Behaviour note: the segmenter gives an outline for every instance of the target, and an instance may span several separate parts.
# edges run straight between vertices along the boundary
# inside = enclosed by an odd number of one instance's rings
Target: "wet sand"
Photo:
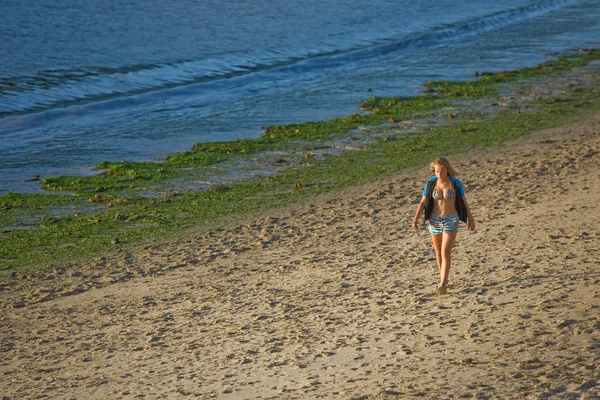
[[[438,273],[428,233],[409,229],[428,172],[426,159],[422,168],[280,210],[207,234],[191,234],[176,242],[150,245],[135,251],[98,258],[81,265],[24,280],[6,279],[0,284],[0,395],[10,399],[218,398],[223,399],[282,398],[367,398],[600,399],[600,214],[597,209],[600,180],[599,168],[600,112],[569,125],[541,132],[504,146],[450,158],[463,183],[478,229],[472,234],[462,224],[454,254],[448,295],[434,296]]]

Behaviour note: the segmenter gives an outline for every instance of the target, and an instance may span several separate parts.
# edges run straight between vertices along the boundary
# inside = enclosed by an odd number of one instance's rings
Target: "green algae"
[[[554,60],[550,60],[539,64],[535,67],[526,67],[511,71],[503,71],[495,73],[489,72],[473,72],[472,77],[479,78],[474,80],[453,82],[449,81],[430,81],[425,84],[426,90],[421,93],[434,93],[440,96],[454,98],[465,98],[463,97],[476,98],[497,95],[498,91],[502,84],[512,83],[518,81],[526,81],[546,76],[556,75],[581,66],[598,59],[598,52],[594,49],[588,49],[569,55],[560,55]]]
[[[345,152],[319,157],[281,172],[235,183],[215,185],[211,190],[167,190],[151,198],[142,194],[154,185],[194,173],[203,168],[226,161],[277,150],[297,150],[299,143],[315,147],[329,140],[356,135],[356,128],[368,126],[381,131],[391,128],[390,123],[416,118],[429,112],[438,115],[447,113],[448,108],[457,106],[450,97],[485,98],[508,79],[519,83],[539,75],[533,70],[493,77],[494,81],[479,84],[487,75],[476,80],[442,85],[446,87],[458,86],[469,96],[458,96],[437,92],[411,98],[369,98],[362,105],[360,114],[330,120],[268,127],[260,138],[229,142],[197,143],[189,152],[173,155],[160,162],[103,162],[97,166],[103,173],[90,177],[57,177],[44,180],[42,184],[48,191],[66,191],[70,194],[10,194],[0,197],[0,270],[30,269],[40,270],[116,249],[161,239],[189,228],[218,223],[224,217],[262,211],[291,204],[318,194],[344,188],[420,165],[440,154],[451,155],[481,147],[487,147],[572,120],[589,110],[598,108],[598,93],[591,88],[574,90],[563,98],[542,99],[526,105],[533,112],[519,113],[512,109],[505,109],[490,115],[474,112],[462,112],[442,125],[424,129],[417,134],[392,134],[362,143],[362,151]],[[565,57],[556,61],[563,72],[589,61],[592,54],[597,59],[597,53],[585,54],[580,58]],[[556,67],[532,68],[551,71],[538,76],[548,76],[557,73]],[[489,84],[490,91],[484,92],[472,88]],[[112,244],[113,237],[118,237],[118,245]]]

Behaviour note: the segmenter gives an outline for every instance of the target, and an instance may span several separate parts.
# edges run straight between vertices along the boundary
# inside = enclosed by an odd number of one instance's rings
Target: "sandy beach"
[[[450,158],[463,183],[478,229],[471,234],[462,224],[454,254],[448,295],[434,296],[438,274],[428,232],[412,232],[410,224],[428,174],[427,159],[419,169],[246,220],[208,234],[191,234],[180,241],[153,245],[91,260],[85,264],[27,279],[6,279],[0,286],[0,395],[4,399],[115,399],[214,398],[223,399],[290,398],[393,399],[415,398],[542,399],[600,399],[600,214],[596,208],[600,184],[598,168],[600,137],[600,112],[569,125],[538,133],[503,146]]]

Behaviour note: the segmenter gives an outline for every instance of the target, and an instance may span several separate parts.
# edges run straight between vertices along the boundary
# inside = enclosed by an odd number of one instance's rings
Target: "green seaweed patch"
[[[492,82],[485,80],[481,80],[477,81],[452,82],[446,81],[430,81],[425,84],[426,90],[420,93],[435,93],[441,96],[450,97],[461,97],[480,98],[486,96],[497,95],[497,89],[496,82]]]
[[[10,214],[29,214],[36,211],[46,210],[49,207],[59,207],[72,205],[74,201],[72,196],[62,195],[32,194],[22,193],[8,193],[0,197],[0,217]]]
[[[219,163],[224,161],[233,156],[238,156],[249,155],[276,149],[280,147],[280,143],[276,141],[262,138],[263,139],[238,139],[234,141],[197,143],[193,145],[192,151],[172,155],[167,157],[165,165],[168,167],[192,167],[205,166]]]
[[[296,124],[292,124],[267,127],[261,137],[266,139],[277,140],[302,139],[303,140],[321,140],[329,138],[333,135],[345,132],[359,125],[359,121],[362,117],[355,114],[346,118],[335,118],[327,121],[307,122]]]
[[[58,195],[36,194],[11,193],[0,196],[0,217],[12,213],[18,214],[21,213],[29,213],[38,210],[43,210],[49,207],[58,207],[72,204],[73,200],[72,196]]]
[[[110,195],[104,195],[96,194],[87,201],[90,203],[106,203],[107,207],[110,207],[116,205],[120,205],[127,204],[128,200],[124,198]]]
[[[233,141],[223,142],[195,143],[193,147],[194,152],[199,153],[218,153],[231,155],[242,154],[251,154],[273,149],[278,146],[278,142],[273,140],[263,139],[258,140],[254,139],[238,139]]]
[[[285,140],[290,139],[297,139],[317,141],[322,141],[341,136],[350,132],[361,126],[373,126],[388,122],[395,122],[412,117],[419,113],[452,104],[434,97],[424,98],[414,98],[398,97],[390,98],[370,97],[359,108],[366,113],[360,114],[356,113],[344,118],[339,117],[324,121],[309,122],[267,127],[261,138]]]
[[[58,195],[36,194],[8,193],[0,197],[0,227],[4,228],[17,226],[20,227],[29,225],[34,216],[39,215],[47,214],[48,210],[62,210],[66,207],[73,205],[74,201],[72,196]]]
[[[112,235],[117,233],[122,241],[138,241],[147,236],[152,237],[152,225],[146,224],[145,226],[135,225],[128,219],[106,213],[101,215],[85,216],[74,216],[58,218],[45,218],[37,222],[37,230],[16,230],[5,232],[0,237],[0,270],[10,269],[19,266],[37,265],[41,267],[48,268],[93,253],[110,250]],[[127,229],[128,225],[132,229]]]
[[[229,159],[230,153],[222,152],[200,151],[193,151],[191,152],[185,152],[167,156],[166,161],[170,166],[179,168],[205,166],[216,164]]]
[[[89,176],[85,177],[75,176],[59,176],[48,178],[42,180],[42,188],[47,191],[72,192],[80,196],[84,196],[88,193],[99,193],[121,191],[128,189],[133,189],[139,187],[140,183],[136,182],[134,178],[119,176],[105,176],[99,175],[97,176]]]
[[[117,163],[113,163],[105,161],[97,165],[97,168],[105,170],[101,175],[110,176],[115,176],[128,178],[132,180],[151,180],[158,174],[166,173],[163,163],[145,162],[132,162],[124,161]]]
[[[90,176],[60,176],[43,179],[41,182],[43,189],[49,191],[74,192],[75,194],[84,196],[90,193],[121,192],[122,191],[144,188],[151,184],[157,183],[177,176],[176,172],[166,168],[164,163],[142,162],[132,162],[124,161],[117,163],[105,161],[97,165],[97,169],[106,170],[98,175]]]
[[[455,98],[465,97],[474,98],[496,95],[500,84],[513,82],[519,80],[526,80],[543,76],[562,73],[576,67],[583,66],[591,61],[600,59],[600,52],[594,49],[582,50],[578,53],[567,55],[558,55],[555,60],[550,60],[539,64],[535,67],[526,67],[514,70],[504,71],[495,73],[491,72],[474,72],[471,76],[480,79],[469,81],[430,81],[425,84],[426,90],[422,91],[421,94],[436,94],[440,96]]]
[[[417,113],[425,112],[429,110],[445,107],[452,105],[450,101],[444,100],[434,96],[406,97],[397,97],[385,98],[374,96],[369,98],[361,106],[361,110],[367,110],[372,112],[373,117],[381,122],[391,117],[398,116],[399,119],[410,117]]]

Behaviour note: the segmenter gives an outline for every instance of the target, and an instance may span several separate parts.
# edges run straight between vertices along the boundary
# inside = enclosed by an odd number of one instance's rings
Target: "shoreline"
[[[598,81],[597,65],[573,67],[568,57],[560,56],[556,60],[537,67],[492,74],[481,74],[480,80],[460,82],[428,82],[423,97],[386,99],[374,97],[363,104],[364,113],[331,120],[267,128],[262,139],[222,143],[198,143],[191,152],[170,156],[164,164],[148,163],[103,163],[104,174],[86,178],[74,177],[59,177],[42,181],[49,188],[74,191],[74,197],[57,194],[0,196],[3,252],[0,256],[0,269],[26,274],[39,272],[98,254],[124,251],[183,232],[200,222],[218,227],[219,220],[286,206],[319,195],[412,168],[441,151],[449,155],[483,147],[491,147],[544,126],[553,126],[598,107],[598,97],[593,84]],[[228,181],[228,168],[246,169],[236,180]],[[427,141],[447,142],[443,149],[428,148]],[[588,57],[598,58],[597,52],[589,50]],[[560,71],[567,76],[553,75]],[[505,93],[495,93],[500,87]]]
[[[413,233],[409,225],[428,172],[425,166],[306,201],[211,233],[192,234],[178,242],[149,245],[137,252],[125,252],[93,260],[50,276],[11,281],[1,287],[2,322],[0,391],[12,399],[43,393],[53,398],[155,398],[179,395],[203,398],[426,398],[600,398],[600,356],[596,334],[600,321],[600,278],[595,250],[600,234],[600,218],[591,205],[600,188],[598,174],[592,174],[600,148],[600,115],[597,111],[569,124],[537,132],[490,149],[480,148],[450,159],[465,187],[478,227],[472,235],[461,224],[447,296],[433,296],[437,273],[428,235]]]

